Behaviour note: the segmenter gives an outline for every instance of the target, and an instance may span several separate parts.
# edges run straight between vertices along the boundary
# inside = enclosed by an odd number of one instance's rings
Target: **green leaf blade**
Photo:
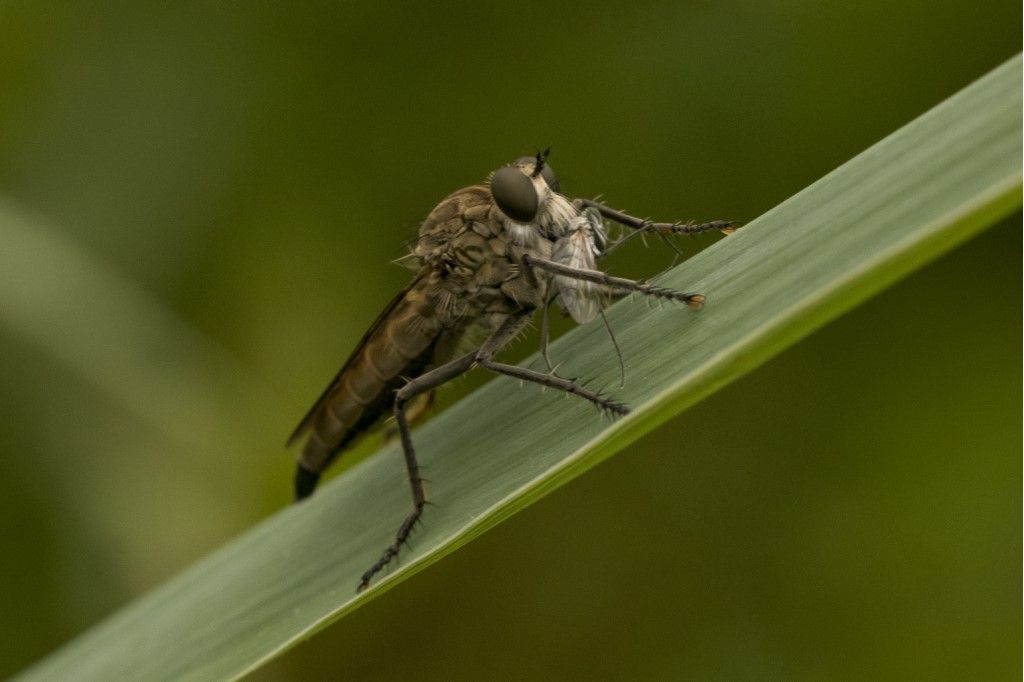
[[[628,299],[609,311],[628,365],[627,385],[618,395],[635,407],[633,415],[611,424],[596,417],[591,406],[499,378],[416,431],[415,438],[431,483],[427,494],[435,503],[400,565],[362,596],[353,592],[360,573],[379,555],[410,505],[400,454],[391,446],[334,481],[307,503],[286,509],[25,672],[24,679],[210,679],[239,676],[438,559],[611,454],[710,393],[747,372],[808,333],[1020,206],[1020,60],[1018,56],[731,236],[667,274],[660,283],[707,294],[708,306],[700,313]],[[602,326],[592,324],[573,331],[552,346],[553,357],[565,361],[563,373],[613,385],[617,370]],[[965,302],[949,291],[951,317]]]

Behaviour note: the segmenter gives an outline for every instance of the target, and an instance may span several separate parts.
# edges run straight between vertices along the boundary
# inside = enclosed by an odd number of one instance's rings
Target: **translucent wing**
[[[574,268],[590,270],[596,270],[596,258],[605,239],[603,222],[599,216],[590,211],[585,211],[575,218],[567,235],[556,240],[552,254],[552,260]],[[598,315],[602,306],[601,297],[602,291],[598,284],[578,279],[557,275],[552,279],[558,292],[559,302],[579,325],[591,321]]]

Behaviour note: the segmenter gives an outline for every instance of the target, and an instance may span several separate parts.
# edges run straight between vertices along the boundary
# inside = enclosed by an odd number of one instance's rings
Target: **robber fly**
[[[476,367],[579,396],[615,417],[629,413],[625,405],[552,372],[543,372],[495,361],[495,355],[529,324],[536,311],[556,302],[579,324],[595,319],[608,297],[634,292],[660,299],[679,301],[696,310],[705,302],[702,294],[685,293],[607,274],[597,269],[596,260],[610,249],[605,219],[618,223],[638,234],[693,234],[711,230],[732,231],[732,221],[716,221],[700,224],[658,223],[628,215],[593,200],[565,198],[545,152],[518,160],[493,172],[485,182],[456,191],[437,205],[422,224],[412,254],[418,270],[410,283],[387,306],[360,341],[355,350],[291,435],[289,446],[306,433],[294,480],[296,499],[311,495],[322,473],[336,457],[390,412],[395,418],[412,492],[413,508],[380,558],[361,576],[360,591],[397,556],[423,512],[426,501],[409,424],[439,386]]]

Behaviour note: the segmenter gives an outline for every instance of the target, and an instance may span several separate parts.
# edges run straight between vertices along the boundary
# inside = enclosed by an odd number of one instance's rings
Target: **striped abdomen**
[[[429,272],[424,271],[392,301],[371,327],[348,360],[291,436],[289,444],[308,431],[308,435],[300,455],[295,484],[298,499],[307,496],[313,491],[320,475],[338,454],[390,411],[396,390],[409,378],[419,375],[433,360],[435,347],[442,331],[428,288],[430,279]]]

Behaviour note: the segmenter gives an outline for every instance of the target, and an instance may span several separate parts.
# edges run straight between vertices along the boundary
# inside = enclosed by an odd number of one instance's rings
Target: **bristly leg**
[[[669,288],[661,287],[634,280],[612,276],[601,271],[576,268],[552,261],[534,256],[524,256],[524,262],[531,266],[559,275],[596,283],[614,290],[630,291],[639,293],[659,299],[681,301],[694,310],[698,310],[703,307],[705,299],[703,294],[680,292]]]
[[[360,592],[368,587],[373,577],[392,562],[406,543],[413,528],[420,519],[427,502],[411,436],[409,421],[406,414],[407,404],[417,396],[433,390],[463,374],[479,362],[480,357],[490,358],[506,345],[529,323],[534,310],[526,310],[510,317],[488,338],[477,352],[467,354],[411,380],[395,393],[394,414],[399,434],[415,507],[406,517],[396,533],[394,541],[387,547],[379,559],[362,575],[356,591]]]
[[[470,353],[426,373],[410,381],[397,391],[394,404],[394,415],[401,442],[413,499],[413,509],[406,517],[396,533],[394,541],[387,547],[381,556],[361,577],[357,590],[359,593],[368,587],[372,578],[397,557],[401,549],[407,542],[412,529],[419,520],[427,503],[423,487],[423,483],[411,436],[411,431],[406,413],[407,403],[417,396],[432,391],[441,385],[459,376],[472,367],[475,361],[475,354]]]
[[[730,235],[738,226],[737,221],[727,220],[718,220],[705,223],[684,223],[678,222],[672,223],[656,222],[630,215],[612,208],[600,202],[586,199],[576,199],[577,208],[594,208],[604,217],[623,225],[642,232],[652,232],[664,235],[677,234],[696,234],[704,232],[717,230]]]
[[[601,392],[592,391],[582,386],[574,380],[563,378],[553,374],[546,374],[522,367],[495,362],[489,359],[480,361],[481,366],[494,372],[554,389],[577,396],[589,401],[610,416],[624,416],[630,413],[629,408],[622,402],[605,397]]]
[[[394,541],[387,547],[381,556],[361,577],[357,590],[359,593],[368,587],[374,576],[395,560],[402,548],[408,541],[410,533],[420,519],[427,502],[411,436],[411,431],[405,411],[407,403],[418,395],[435,389],[462,374],[475,365],[516,378],[556,389],[586,399],[610,415],[621,416],[629,413],[629,408],[622,403],[580,386],[575,381],[517,366],[494,362],[492,358],[528,324],[534,312],[530,309],[509,317],[496,332],[491,335],[478,351],[463,356],[411,380],[396,392],[394,411],[413,497],[414,508],[406,517],[396,533]]]
[[[604,258],[617,250],[635,238],[639,237],[646,247],[647,244],[644,238],[647,232],[642,229],[637,229],[628,233],[612,242],[599,254],[598,258]],[[678,262],[684,258],[684,254],[678,245],[668,235],[658,232],[653,233],[665,244],[672,250],[674,255],[672,263],[669,267],[674,267]]]
[[[406,404],[406,416],[409,423],[414,424],[426,417],[432,409],[436,401],[436,390],[419,395]],[[394,422],[385,426],[382,435],[382,443],[389,446],[399,435],[398,427]]]

